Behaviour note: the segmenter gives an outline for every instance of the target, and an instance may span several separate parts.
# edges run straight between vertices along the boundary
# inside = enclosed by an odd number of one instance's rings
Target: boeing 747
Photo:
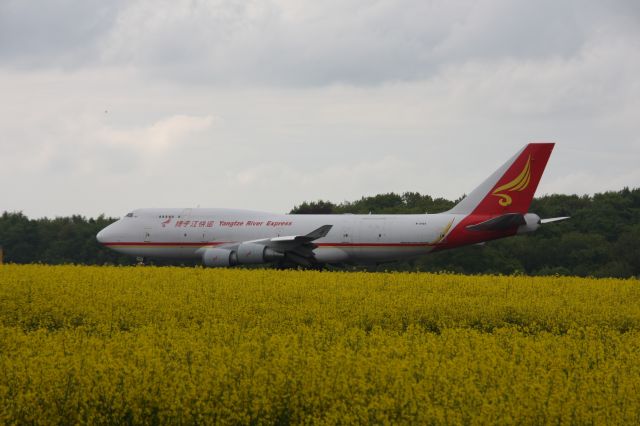
[[[554,143],[531,143],[524,147],[449,211],[436,214],[357,215],[353,214],[323,215],[270,214],[265,212],[219,208],[145,208],[132,211],[97,234],[97,240],[106,247],[133,256],[147,258],[201,259],[204,265],[214,267],[270,263],[282,266],[316,267],[325,264],[371,264],[413,258],[433,252],[464,246],[535,231],[544,223],[566,219],[566,217],[543,219],[528,209],[553,148]]]

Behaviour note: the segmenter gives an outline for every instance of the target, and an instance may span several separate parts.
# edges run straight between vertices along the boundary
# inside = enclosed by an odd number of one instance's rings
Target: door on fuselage
[[[353,241],[354,226],[353,219],[350,214],[346,214],[341,222],[340,228],[341,232],[340,238],[342,246],[348,247]]]
[[[192,210],[191,208],[187,208],[182,211],[178,217],[181,222],[182,220],[182,226],[178,229],[180,229],[179,234],[179,241],[188,242],[190,238],[190,232],[189,232],[191,220]]]
[[[386,237],[386,218],[382,217],[377,217],[372,215],[368,217],[362,217],[359,222],[357,239],[358,247],[358,257],[362,259],[375,261],[387,259],[389,255],[388,251],[390,249],[385,245]]]

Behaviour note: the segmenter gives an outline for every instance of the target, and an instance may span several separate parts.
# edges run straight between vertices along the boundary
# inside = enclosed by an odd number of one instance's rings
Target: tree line
[[[127,265],[134,264],[135,259],[117,253],[101,246],[96,240],[96,234],[102,229],[119,219],[101,215],[97,218],[88,218],[78,215],[67,217],[30,219],[21,212],[4,212],[0,218],[0,244],[4,252],[4,261],[23,264],[28,263],[63,264],[71,263],[78,264],[110,264]]]
[[[380,265],[378,270],[395,270],[448,271],[464,273],[483,273],[548,275],[553,274],[604,277],[623,277],[640,276],[640,188],[632,189],[626,188],[620,191],[599,193],[592,196],[564,195],[551,195],[533,199],[530,210],[543,218],[570,216],[570,220],[542,226],[535,233],[489,242],[485,245],[464,247],[421,257],[413,260]],[[402,194],[388,193],[335,204],[328,201],[305,202],[293,209],[291,213],[305,214],[318,213],[390,214],[399,213],[437,213],[447,211],[458,202],[412,192]]]
[[[640,277],[640,188],[630,189],[626,188],[620,191],[599,193],[592,196],[564,195],[551,195],[533,199],[530,210],[544,217],[571,216],[571,220],[543,226],[534,233],[490,242],[482,246],[472,246],[437,253],[408,261],[387,263],[377,266],[378,270],[447,271],[466,273],[497,273],[504,274],[523,273],[537,275],[553,274],[604,277]],[[77,215],[69,217],[31,219],[20,212],[4,212],[0,218],[0,246],[4,247],[4,262],[61,264],[65,263],[130,265],[136,263],[134,258],[119,254],[98,244],[95,237],[98,231],[118,219],[103,216],[88,218]],[[302,203],[290,211],[296,214],[350,214],[439,213],[449,209],[457,202],[414,192],[406,192],[402,194],[391,193],[365,197],[358,200],[336,203],[322,200]],[[171,264],[165,261],[155,261],[159,264]],[[177,264],[196,264],[181,261]]]

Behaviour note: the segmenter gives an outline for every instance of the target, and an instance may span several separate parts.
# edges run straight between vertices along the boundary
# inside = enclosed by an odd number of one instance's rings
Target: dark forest
[[[487,273],[495,274],[568,275],[604,277],[640,277],[640,188],[630,189],[626,188],[620,191],[599,193],[592,196],[564,195],[550,195],[534,199],[529,210],[543,217],[571,216],[571,220],[543,226],[536,233],[490,242],[482,246],[474,246],[436,253],[406,262],[385,263],[377,266],[377,270],[433,271],[445,271],[474,274]],[[92,219],[76,215],[69,217],[31,219],[20,212],[4,212],[0,218],[0,245],[4,249],[4,262],[60,264],[106,264],[129,265],[136,263],[134,258],[118,254],[99,245],[95,239],[96,232],[118,219],[101,216]],[[436,213],[449,210],[456,202],[413,192],[400,194],[390,193],[366,197],[350,202],[334,203],[327,201],[304,202],[290,211],[299,214],[322,213],[390,214],[397,213]],[[157,260],[155,264],[169,264]]]

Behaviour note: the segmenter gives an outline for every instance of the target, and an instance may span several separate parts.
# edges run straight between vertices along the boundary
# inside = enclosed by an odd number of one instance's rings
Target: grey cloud
[[[179,2],[168,6],[171,10],[148,10],[143,3],[136,5],[147,12],[125,10],[112,34],[109,61],[123,61],[140,66],[157,76],[185,81],[226,84],[320,85],[338,83],[361,85],[374,84],[392,80],[412,80],[432,77],[444,66],[475,60],[495,61],[504,58],[535,58],[576,55],[602,28],[621,32],[625,20],[618,9],[600,6],[596,3],[542,1],[538,2],[498,0],[483,2],[384,1],[354,1],[299,7],[298,13],[290,13],[291,5],[260,3],[260,7],[250,2],[236,7],[224,2],[214,7],[201,3],[189,8],[179,7]],[[144,22],[135,18],[145,15]]]
[[[502,0],[454,2],[405,0],[247,1],[147,0],[81,3],[57,0],[47,4],[0,2],[0,148],[0,178],[18,184],[7,186],[0,200],[0,209],[23,209],[30,215],[122,213],[135,206],[188,205],[230,206],[285,211],[300,200],[326,198],[338,201],[380,192],[414,190],[456,199],[529,140],[550,140],[559,142],[539,192],[590,192],[640,185],[637,163],[640,153],[637,125],[640,108],[640,26],[638,2],[550,1],[531,2]]]
[[[529,59],[574,56],[602,30],[613,32],[627,31],[638,36],[636,12],[632,2],[541,1],[537,2],[497,0],[475,2],[364,0],[318,2],[254,1],[146,1],[116,2],[59,0],[45,3],[8,2],[0,11],[0,62],[71,66],[131,66],[146,75],[187,84],[317,86],[339,83],[358,85],[378,84],[396,80],[418,80],[434,76],[444,67],[471,61],[492,61],[507,58]]]
[[[636,75],[625,75],[619,84],[630,92],[620,103],[620,96],[604,99],[609,111],[599,109],[603,99],[598,93],[572,102],[571,93],[558,97],[559,89],[574,78],[589,86],[616,80],[615,68],[609,65],[605,74],[598,67],[621,62],[634,52],[611,50],[611,56],[591,55],[589,63],[554,61],[546,63],[544,75],[534,64],[516,64],[499,67],[472,64],[460,70],[448,70],[442,79],[367,87],[339,86],[300,89],[262,88],[222,89],[218,87],[174,86],[127,73],[112,75],[90,71],[71,73],[0,73],[0,90],[9,101],[0,104],[0,146],[7,155],[0,158],[0,178],[19,183],[5,188],[1,208],[25,210],[29,215],[82,214],[120,214],[136,206],[228,206],[283,211],[306,199],[328,198],[337,201],[387,191],[413,190],[453,199],[468,191],[527,141],[551,139],[559,142],[540,192],[591,192],[638,185],[637,163],[640,147],[637,134],[638,89],[628,84]],[[567,110],[582,103],[597,113],[567,115]],[[109,113],[91,109],[95,98],[110,104]],[[48,93],[30,93],[30,88],[54,82]]]
[[[0,64],[22,67],[68,67],[85,66],[94,61],[99,55],[96,44],[98,40],[112,28],[119,12],[120,1],[82,0],[49,0],[45,1],[29,0],[10,0],[0,2]]]

